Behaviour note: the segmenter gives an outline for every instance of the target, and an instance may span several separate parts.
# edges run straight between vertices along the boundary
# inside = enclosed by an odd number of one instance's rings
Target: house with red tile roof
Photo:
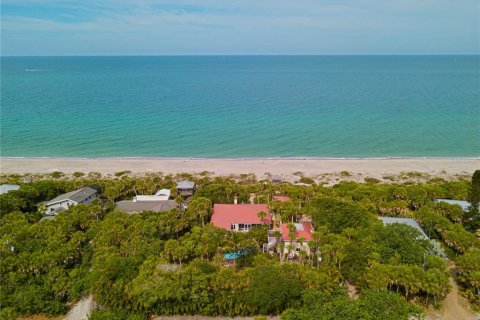
[[[273,196],[273,201],[277,201],[284,202],[289,201],[292,199],[288,196]]]
[[[307,241],[313,240],[312,234],[313,230],[313,227],[311,223],[292,223],[295,227],[295,239],[292,240],[298,240],[296,239],[302,238]],[[281,224],[281,228],[282,238],[285,241],[291,241],[290,236],[290,232],[288,228],[288,224]]]
[[[309,256],[310,252],[310,249],[308,245],[308,241],[313,240],[312,233],[314,230],[312,224],[308,222],[303,223],[295,223],[291,224],[295,227],[295,237],[292,239],[290,238],[291,234],[287,224],[281,224],[280,229],[281,227],[282,240],[285,244],[285,254],[290,254],[290,259],[299,254],[298,253],[303,249]],[[289,250],[288,246],[290,245],[294,247]]]
[[[253,226],[260,225],[266,225],[270,226],[272,222],[270,211],[266,204],[238,204],[214,204],[212,217],[211,220],[212,224],[229,231],[235,231],[248,232]],[[265,212],[265,216],[262,220],[258,215],[259,212]]]

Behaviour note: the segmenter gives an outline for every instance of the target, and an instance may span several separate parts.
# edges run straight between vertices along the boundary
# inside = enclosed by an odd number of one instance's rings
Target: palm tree
[[[280,263],[283,263],[284,254],[285,248],[285,244],[283,241],[279,243],[277,248],[279,252]]]
[[[184,201],[182,196],[178,195],[179,196],[175,197],[175,200],[177,207],[181,207],[180,206],[183,202]]]
[[[290,240],[290,242],[294,241],[296,238],[296,228],[294,224],[293,223],[289,223],[287,224],[287,228],[289,231],[288,236]]]
[[[257,213],[257,217],[260,218],[260,219],[263,225],[264,223],[265,225],[265,219],[267,215],[265,211],[261,211]]]
[[[308,256],[306,251],[302,249],[302,250],[299,251],[299,254],[300,260],[302,264],[303,266],[304,264],[305,259],[306,261],[307,256]]]
[[[294,250],[295,250],[295,248],[293,244],[294,243],[289,243],[287,246],[287,259],[291,258],[290,257],[291,252]]]
[[[194,219],[199,218],[201,222],[202,226],[204,226],[207,220],[210,216],[212,207],[211,201],[207,198],[201,197],[193,199],[190,203],[189,203],[187,211],[191,218]]]
[[[279,230],[275,230],[273,233],[273,236],[277,239],[277,243],[280,239],[281,237],[282,236],[280,231]]]

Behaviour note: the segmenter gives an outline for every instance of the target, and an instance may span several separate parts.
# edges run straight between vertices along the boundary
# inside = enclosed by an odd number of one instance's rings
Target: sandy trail
[[[73,307],[68,313],[64,319],[65,320],[87,320],[89,317],[92,311],[95,307],[95,303],[93,300],[93,296],[91,295],[87,297],[82,299],[77,303],[73,306]]]
[[[458,286],[452,277],[449,278],[449,283],[452,289],[443,302],[441,312],[442,310],[442,320],[457,320],[461,319],[466,320],[476,320],[480,318],[480,314],[476,314],[466,308],[467,303],[465,299],[459,294],[459,290]]]

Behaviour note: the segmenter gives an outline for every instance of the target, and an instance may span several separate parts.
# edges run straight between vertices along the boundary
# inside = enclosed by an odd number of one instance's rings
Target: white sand
[[[348,171],[352,176],[381,178],[387,175],[397,175],[403,172],[420,172],[432,176],[448,176],[471,175],[476,169],[480,169],[480,158],[397,158],[375,159],[247,159],[195,159],[161,158],[99,158],[95,159],[69,158],[14,158],[2,157],[0,161],[0,173],[5,174],[14,173],[18,174],[35,173],[45,174],[60,171],[66,174],[77,172],[99,172],[103,174],[110,174],[126,170],[139,174],[153,172],[162,172],[166,174],[186,173],[197,174],[204,171],[208,171],[217,175],[244,174],[254,173],[258,178],[264,178],[273,175],[278,175],[287,180],[292,180],[297,177],[292,174],[299,172],[308,177],[319,178],[323,175],[338,174],[343,171]]]

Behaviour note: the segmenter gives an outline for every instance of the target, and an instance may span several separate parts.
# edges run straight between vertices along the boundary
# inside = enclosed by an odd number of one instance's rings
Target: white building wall
[[[71,206],[80,204],[76,202],[69,199],[67,199],[62,201],[49,205],[46,210],[46,214],[55,214],[55,211],[61,207],[66,210]],[[97,197],[97,194],[95,194],[80,202],[80,203],[85,204],[89,204],[93,202]]]
[[[310,249],[306,240],[301,244],[296,241],[284,241],[285,245],[284,249],[284,253],[285,255],[288,254],[288,246],[291,244],[293,244],[294,249],[290,251],[290,258],[297,256],[300,251],[303,250],[308,254],[306,255],[310,255]]]
[[[55,211],[60,208],[64,208],[66,211],[70,206],[78,204],[76,202],[67,199],[60,202],[55,203],[48,206],[47,207],[47,214],[55,214]]]
[[[170,199],[168,198],[170,197],[166,196],[148,195],[137,195],[137,196],[133,198],[133,200],[134,202],[139,201],[162,201]]]

